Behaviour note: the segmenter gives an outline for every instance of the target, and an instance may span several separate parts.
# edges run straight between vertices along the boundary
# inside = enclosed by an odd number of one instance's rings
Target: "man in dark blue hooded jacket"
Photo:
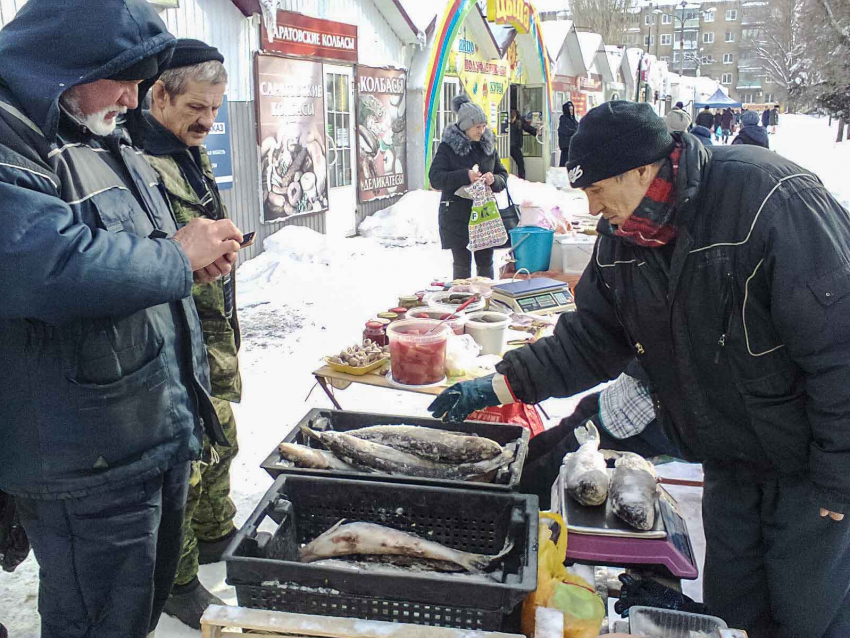
[[[40,568],[39,608],[44,638],[144,637],[154,629],[172,584],[178,558],[189,462],[198,456],[201,428],[216,442],[227,444],[209,398],[209,374],[199,321],[190,295],[194,281],[210,281],[229,272],[243,236],[230,221],[197,220],[178,230],[151,168],[115,126],[119,115],[138,106],[138,83],[156,75],[175,42],[155,12],[144,0],[30,0],[0,32],[0,211],[4,231],[0,237],[0,365],[6,374],[0,390],[0,488],[13,496]]]

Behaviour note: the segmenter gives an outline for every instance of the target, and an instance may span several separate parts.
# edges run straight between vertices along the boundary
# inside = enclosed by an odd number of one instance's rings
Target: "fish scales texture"
[[[489,473],[511,462],[515,456],[512,451],[506,451],[494,458],[474,463],[450,464],[436,462],[374,442],[365,440],[340,432],[315,432],[302,425],[305,434],[320,441],[339,458],[358,466],[365,466],[385,473],[419,477],[452,480],[461,480]]]
[[[323,559],[341,556],[370,555],[395,555],[427,560],[448,562],[459,566],[470,572],[480,573],[497,560],[504,557],[513,547],[513,543],[509,541],[501,552],[494,556],[470,553],[452,549],[438,543],[395,529],[365,522],[346,523],[342,520],[301,549],[300,561],[307,563]]]
[[[401,425],[379,425],[348,431],[347,434],[362,439],[382,444],[438,462],[452,462],[456,463],[475,462],[494,458],[502,452],[502,447],[491,439],[419,426]]]
[[[581,504],[588,506],[598,506],[605,502],[609,489],[609,480],[605,458],[599,450],[600,438],[598,431],[593,423],[589,421],[583,426],[575,428],[576,439],[581,443],[579,449],[575,452],[566,455],[564,462],[568,494]]]
[[[655,471],[651,463],[636,454],[625,453],[616,462],[611,481],[610,494],[612,509],[618,517],[632,527],[644,531],[651,530],[655,523],[655,506],[657,498],[657,485]]]

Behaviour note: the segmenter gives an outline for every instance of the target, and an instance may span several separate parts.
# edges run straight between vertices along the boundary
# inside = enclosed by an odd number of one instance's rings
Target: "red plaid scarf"
[[[667,161],[662,166],[643,199],[631,216],[614,233],[630,243],[646,247],[658,247],[666,245],[677,236],[677,228],[674,222],[676,198],[675,184],[678,172],[681,145],[677,144]]]

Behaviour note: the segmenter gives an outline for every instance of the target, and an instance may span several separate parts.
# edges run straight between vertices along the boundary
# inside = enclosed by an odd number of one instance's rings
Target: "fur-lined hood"
[[[455,124],[452,124],[444,130],[441,141],[447,144],[458,156],[465,156],[469,154],[471,150],[473,141]],[[492,131],[488,128],[485,132],[480,142],[483,152],[487,155],[492,155],[495,151],[495,137]]]

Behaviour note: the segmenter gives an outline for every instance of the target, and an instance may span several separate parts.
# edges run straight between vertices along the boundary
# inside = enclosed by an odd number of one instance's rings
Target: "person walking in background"
[[[764,129],[768,129],[770,122],[770,114],[771,110],[768,105],[764,110],[761,115],[761,124]]]
[[[734,120],[734,116],[730,108],[725,108],[721,116],[721,122],[722,138],[723,144],[727,144],[732,134],[732,128]]]
[[[233,520],[237,509],[230,497],[230,466],[238,450],[235,418],[230,403],[241,400],[241,381],[237,355],[240,338],[235,299],[235,275],[234,271],[212,282],[195,284],[192,293],[202,326],[211,376],[213,404],[230,446],[215,445],[205,435],[201,460],[192,464],[183,528],[182,551],[173,589],[163,611],[196,629],[200,629],[200,618],[210,604],[224,604],[198,581],[198,565],[219,562],[223,551],[236,532]],[[172,59],[152,88],[151,109],[143,113],[139,134],[133,134],[145,151],[145,158],[158,173],[179,226],[198,218],[214,220],[227,219],[228,215],[215,181],[210,160],[202,144],[211,130],[227,85],[227,74],[223,64],[224,59],[217,49],[197,40],[182,39],[177,42]]]
[[[456,123],[446,127],[429,172],[429,179],[432,186],[442,191],[439,212],[439,229],[442,249],[451,249],[453,258],[453,279],[465,279],[471,277],[472,253],[468,250],[469,238],[468,226],[473,202],[465,187],[483,178],[494,192],[500,192],[506,187],[508,174],[499,157],[494,134],[487,126],[487,119],[483,110],[465,95],[460,95],[453,99],[452,106],[457,115]],[[474,252],[478,276],[493,278],[493,248]]]
[[[715,137],[715,141],[721,141],[722,119],[722,112],[718,109],[715,113],[713,117],[713,121],[712,130]]]
[[[698,139],[705,146],[713,146],[712,135],[711,131],[707,128],[703,126],[694,126],[689,132]]]
[[[570,140],[577,129],[578,123],[576,119],[574,106],[572,102],[568,101],[562,107],[563,112],[560,118],[558,130],[558,136],[560,152],[559,167],[565,167],[567,160]]]
[[[697,116],[695,124],[699,126],[704,126],[706,129],[713,130],[714,116],[707,105]]]
[[[670,133],[674,131],[685,132],[691,127],[691,119],[687,112],[677,106],[677,107],[671,110],[665,117],[665,122]],[[676,104],[682,104],[680,102]]]
[[[770,112],[769,119],[769,123],[771,127],[771,133],[775,135],[779,120],[779,106],[777,103]]]
[[[510,155],[515,164],[518,177],[525,179],[526,175],[524,157],[522,150],[524,132],[536,137],[538,130],[521,117],[517,109],[511,109],[509,129],[510,133]]]
[[[767,131],[765,128],[759,126],[759,117],[757,113],[753,111],[746,111],[742,117],[742,127],[732,142],[733,145],[745,144],[761,146],[765,148],[769,148],[769,141]]]

